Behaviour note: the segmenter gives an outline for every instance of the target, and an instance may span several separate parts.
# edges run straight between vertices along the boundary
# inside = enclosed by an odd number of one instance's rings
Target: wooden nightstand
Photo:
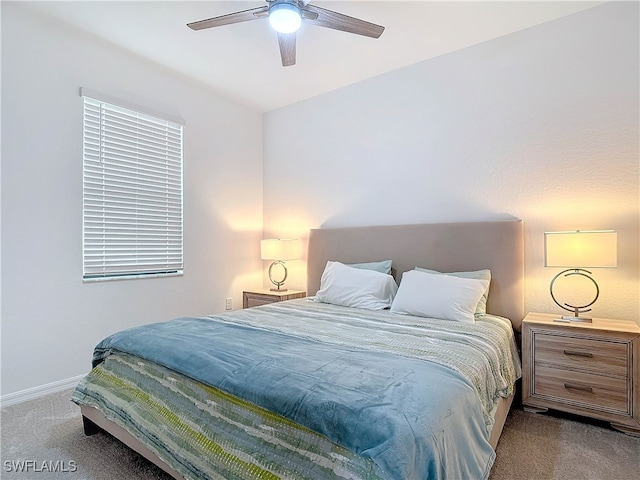
[[[280,292],[274,291],[268,289],[260,290],[243,291],[243,308],[246,308],[294,299],[306,297],[306,292],[297,290],[288,290]]]
[[[529,313],[523,321],[522,332],[522,350],[523,372],[522,386],[524,410],[532,412],[546,412],[549,408],[608,421],[613,427],[631,435],[640,436],[640,326],[632,321],[593,318],[593,323],[569,323],[553,322],[559,315]]]

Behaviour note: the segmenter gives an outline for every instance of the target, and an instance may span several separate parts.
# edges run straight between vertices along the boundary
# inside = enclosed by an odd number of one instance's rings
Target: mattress
[[[185,478],[376,478],[393,479],[430,478],[487,478],[495,456],[488,441],[498,400],[513,394],[513,386],[521,371],[510,321],[486,314],[471,324],[347,308],[300,299],[208,317],[175,319],[119,332],[102,341],[94,350],[93,369],[72,395],[76,403],[97,408],[109,419],[124,428]]]

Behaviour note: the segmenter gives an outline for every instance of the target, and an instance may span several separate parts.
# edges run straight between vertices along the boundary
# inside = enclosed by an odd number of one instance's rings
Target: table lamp
[[[545,267],[567,267],[552,279],[550,286],[550,294],[555,303],[562,308],[574,314],[570,316],[563,316],[557,321],[585,322],[590,323],[593,319],[578,315],[591,311],[591,307],[599,297],[599,286],[586,268],[613,268],[617,266],[617,234],[614,230],[582,231],[571,231],[545,232]],[[566,277],[578,275],[588,278],[594,285],[596,293],[592,301],[583,305],[574,305],[567,303],[562,304],[556,299],[553,288],[555,282],[562,274]]]
[[[283,292],[288,290],[280,287],[285,284],[288,272],[284,261],[296,259],[300,257],[300,247],[298,239],[265,239],[261,241],[261,260],[273,260],[269,268],[269,280],[277,287],[269,289],[272,291],[278,291]],[[283,273],[281,279],[277,280],[273,278],[273,269],[277,266],[282,267]]]

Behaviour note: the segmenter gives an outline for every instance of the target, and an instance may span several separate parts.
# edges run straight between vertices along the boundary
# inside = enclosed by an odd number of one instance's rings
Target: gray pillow
[[[363,269],[372,270],[387,274],[391,273],[392,260],[384,260],[386,261],[366,262],[364,263],[346,264],[351,267]]]

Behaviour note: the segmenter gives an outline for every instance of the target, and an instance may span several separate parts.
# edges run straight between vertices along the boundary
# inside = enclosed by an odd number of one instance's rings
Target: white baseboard
[[[75,387],[78,383],[85,375],[82,375],[39,386],[0,396],[0,407],[4,407],[20,403],[31,400],[66,389]]]

